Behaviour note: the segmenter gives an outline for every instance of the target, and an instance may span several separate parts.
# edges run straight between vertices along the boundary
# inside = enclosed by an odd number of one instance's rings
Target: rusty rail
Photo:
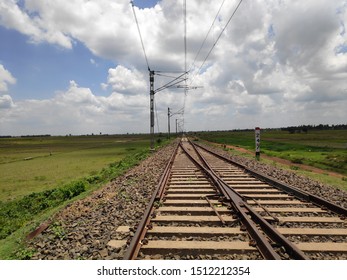
[[[194,143],[198,147],[214,155],[219,158],[237,166],[243,169],[248,173],[253,176],[287,193],[295,196],[299,198],[307,201],[319,206],[320,207],[324,207],[329,210],[333,212],[341,215],[345,217],[347,216],[347,209],[333,203],[317,196],[306,192],[282,182],[269,176],[265,174],[254,170],[242,164],[236,162],[230,159],[212,151],[201,145]]]
[[[185,148],[181,144],[181,147],[186,154],[195,164],[201,168],[204,172],[214,183],[219,190],[229,201],[232,205],[234,209],[239,215],[241,221],[246,227],[248,232],[255,242],[258,249],[265,259],[274,260],[280,260],[281,258],[274,250],[269,242],[266,238],[258,229],[255,223],[253,223],[247,214],[244,208],[242,208],[244,203],[242,197],[238,194],[225,187],[225,185],[218,176],[214,173],[212,169],[207,168],[193,158]],[[203,159],[200,153],[199,158]],[[197,154],[199,154],[197,151],[196,149]],[[206,162],[205,160],[202,161]]]
[[[219,185],[223,188],[223,193],[226,193],[226,197],[230,198],[231,201],[235,209],[240,215],[242,221],[247,228],[252,237],[256,242],[258,248],[265,258],[270,259],[280,259],[279,255],[274,251],[272,247],[266,239],[262,233],[261,234],[256,226],[255,228],[255,223],[251,220],[247,214],[248,213],[252,218],[271,239],[285,247],[289,255],[296,259],[308,259],[306,255],[294,244],[286,238],[273,227],[261,216],[250,206],[246,202],[246,197],[240,194],[236,191],[230,186],[213,171],[211,168],[210,171],[217,180]],[[199,152],[196,148],[194,143],[190,142],[201,159],[205,162],[207,162]],[[270,250],[269,245],[271,248]]]
[[[144,237],[147,231],[152,213],[153,215],[155,201],[156,203],[162,198],[165,186],[168,180],[171,168],[179,146],[179,143],[178,143],[166,166],[162,176],[161,177],[146,209],[143,217],[139,224],[130,244],[123,258],[125,260],[132,260],[136,258],[140,249]]]
[[[234,212],[239,216],[239,220],[246,229],[251,238],[250,246],[256,246],[265,259],[273,259],[278,260],[282,258],[275,250],[272,242],[284,247],[289,256],[294,259],[307,259],[307,256],[291,242],[280,233],[250,206],[246,202],[247,198],[236,191],[217,175],[215,171],[212,169],[193,143],[190,143],[198,156],[200,160],[196,160],[192,155],[191,152],[187,150],[181,141],[176,147],[174,152],[169,160],[152,196],[141,221],[138,226],[134,236],[131,241],[127,251],[124,256],[124,259],[135,259],[140,251],[142,244],[146,244],[145,236],[150,226],[150,221],[153,216],[155,203],[161,201],[164,195],[165,187],[169,179],[171,169],[179,146],[187,156],[197,167],[201,169],[217,189],[219,193],[225,197],[226,201],[230,203]],[[223,157],[222,159],[231,162]],[[220,158],[219,154],[215,154]],[[209,152],[209,150],[203,149]]]

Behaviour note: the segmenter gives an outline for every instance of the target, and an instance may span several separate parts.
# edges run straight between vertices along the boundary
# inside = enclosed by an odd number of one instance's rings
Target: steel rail
[[[286,248],[287,252],[291,256],[296,259],[309,259],[296,245],[291,242],[273,227],[261,216],[250,206],[246,202],[247,198],[236,191],[217,175],[213,169],[209,169],[213,173],[220,183],[220,184],[225,190],[229,198],[233,199],[233,204],[237,210],[242,216],[241,216],[247,228],[253,230],[249,224],[247,212],[251,216],[267,235],[274,241],[282,245]],[[251,236],[256,240],[258,245],[259,236],[257,236],[257,231],[251,233],[255,236]],[[197,154],[199,153],[194,144],[190,141],[190,143],[194,148]],[[266,248],[260,248],[260,246],[264,246],[264,244],[259,244],[259,250],[266,250]],[[200,154],[200,158],[204,157]],[[203,162],[207,162],[205,158]],[[243,218],[247,216],[247,219]]]
[[[212,180],[214,184],[218,189],[229,201],[232,205],[234,209],[239,215],[241,221],[246,227],[251,237],[255,240],[256,244],[255,244],[259,251],[265,259],[272,260],[280,260],[281,258],[275,251],[269,242],[266,238],[258,229],[248,216],[245,209],[241,208],[244,204],[242,197],[241,197],[224,186],[222,182],[216,174],[210,169],[204,166],[193,158],[191,154],[183,147],[182,143],[180,143],[181,148],[186,154],[196,165],[200,167],[205,174]],[[203,157],[200,154],[199,157]],[[206,162],[205,160],[202,161]]]
[[[154,210],[154,204],[160,200],[163,196],[164,188],[169,178],[170,172],[172,166],[179,147],[179,142],[175,148],[170,158],[158,183],[149,203],[144,213],[144,215],[138,226],[136,231],[123,258],[125,260],[132,260],[136,258],[139,252],[144,237],[147,231],[150,220]]]
[[[329,210],[345,217],[347,216],[347,209],[324,199],[315,195],[309,193],[287,184],[258,171],[256,171],[242,164],[236,162],[226,157],[214,152],[203,146],[196,143],[193,144],[195,145],[219,158],[237,166],[243,169],[248,173],[264,182],[268,183],[272,186],[276,187],[285,192],[289,194],[312,203],[320,207],[324,207]]]

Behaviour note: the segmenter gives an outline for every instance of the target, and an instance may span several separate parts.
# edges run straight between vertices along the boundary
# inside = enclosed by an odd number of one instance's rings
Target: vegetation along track
[[[167,258],[186,259],[198,258],[203,259],[347,259],[347,224],[345,219],[347,210],[323,199],[277,181],[247,168],[183,138],[172,156],[158,185],[124,257],[126,259],[163,259]]]

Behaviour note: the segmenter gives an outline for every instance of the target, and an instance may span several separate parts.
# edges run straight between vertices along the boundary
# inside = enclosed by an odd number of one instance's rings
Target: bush
[[[303,163],[303,158],[295,158],[291,159],[291,161],[292,163],[301,164]]]
[[[76,181],[69,184],[62,188],[64,191],[68,193],[66,197],[68,199],[70,199],[80,194],[86,190],[86,184],[84,181],[80,180],[81,181]]]
[[[49,208],[54,207],[78,195],[86,190],[85,181],[76,181],[59,188],[36,193],[33,193],[15,201],[0,204],[0,211],[2,214],[0,220],[0,239],[3,239],[22,226],[36,215]]]
[[[93,175],[88,177],[87,176],[86,180],[89,184],[93,184],[98,183],[102,181],[102,179],[100,175]]]

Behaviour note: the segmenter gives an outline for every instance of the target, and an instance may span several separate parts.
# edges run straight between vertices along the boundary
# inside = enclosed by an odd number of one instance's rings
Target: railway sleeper
[[[241,231],[239,227],[233,227],[235,228],[229,227],[193,227],[182,227],[175,226],[177,227],[167,226],[154,226],[152,229],[148,230],[149,235],[150,234],[161,235],[166,235],[189,236],[195,235],[204,236],[208,236],[213,235],[211,236],[220,235],[227,236],[232,235],[236,235],[247,234],[243,231]]]
[[[240,254],[257,251],[255,247],[249,245],[249,242],[234,241],[234,242],[208,241],[177,241],[157,240],[155,241],[148,241],[148,244],[142,246],[141,249],[142,253],[147,254],[169,254],[167,253],[182,254],[196,255],[205,254],[231,254],[235,253]]]
[[[193,215],[215,215],[215,211],[210,207],[162,207],[158,209],[157,208],[157,213],[161,215],[175,214],[182,215],[192,214]],[[230,210],[226,207],[218,207],[217,209],[219,214],[230,214]]]

